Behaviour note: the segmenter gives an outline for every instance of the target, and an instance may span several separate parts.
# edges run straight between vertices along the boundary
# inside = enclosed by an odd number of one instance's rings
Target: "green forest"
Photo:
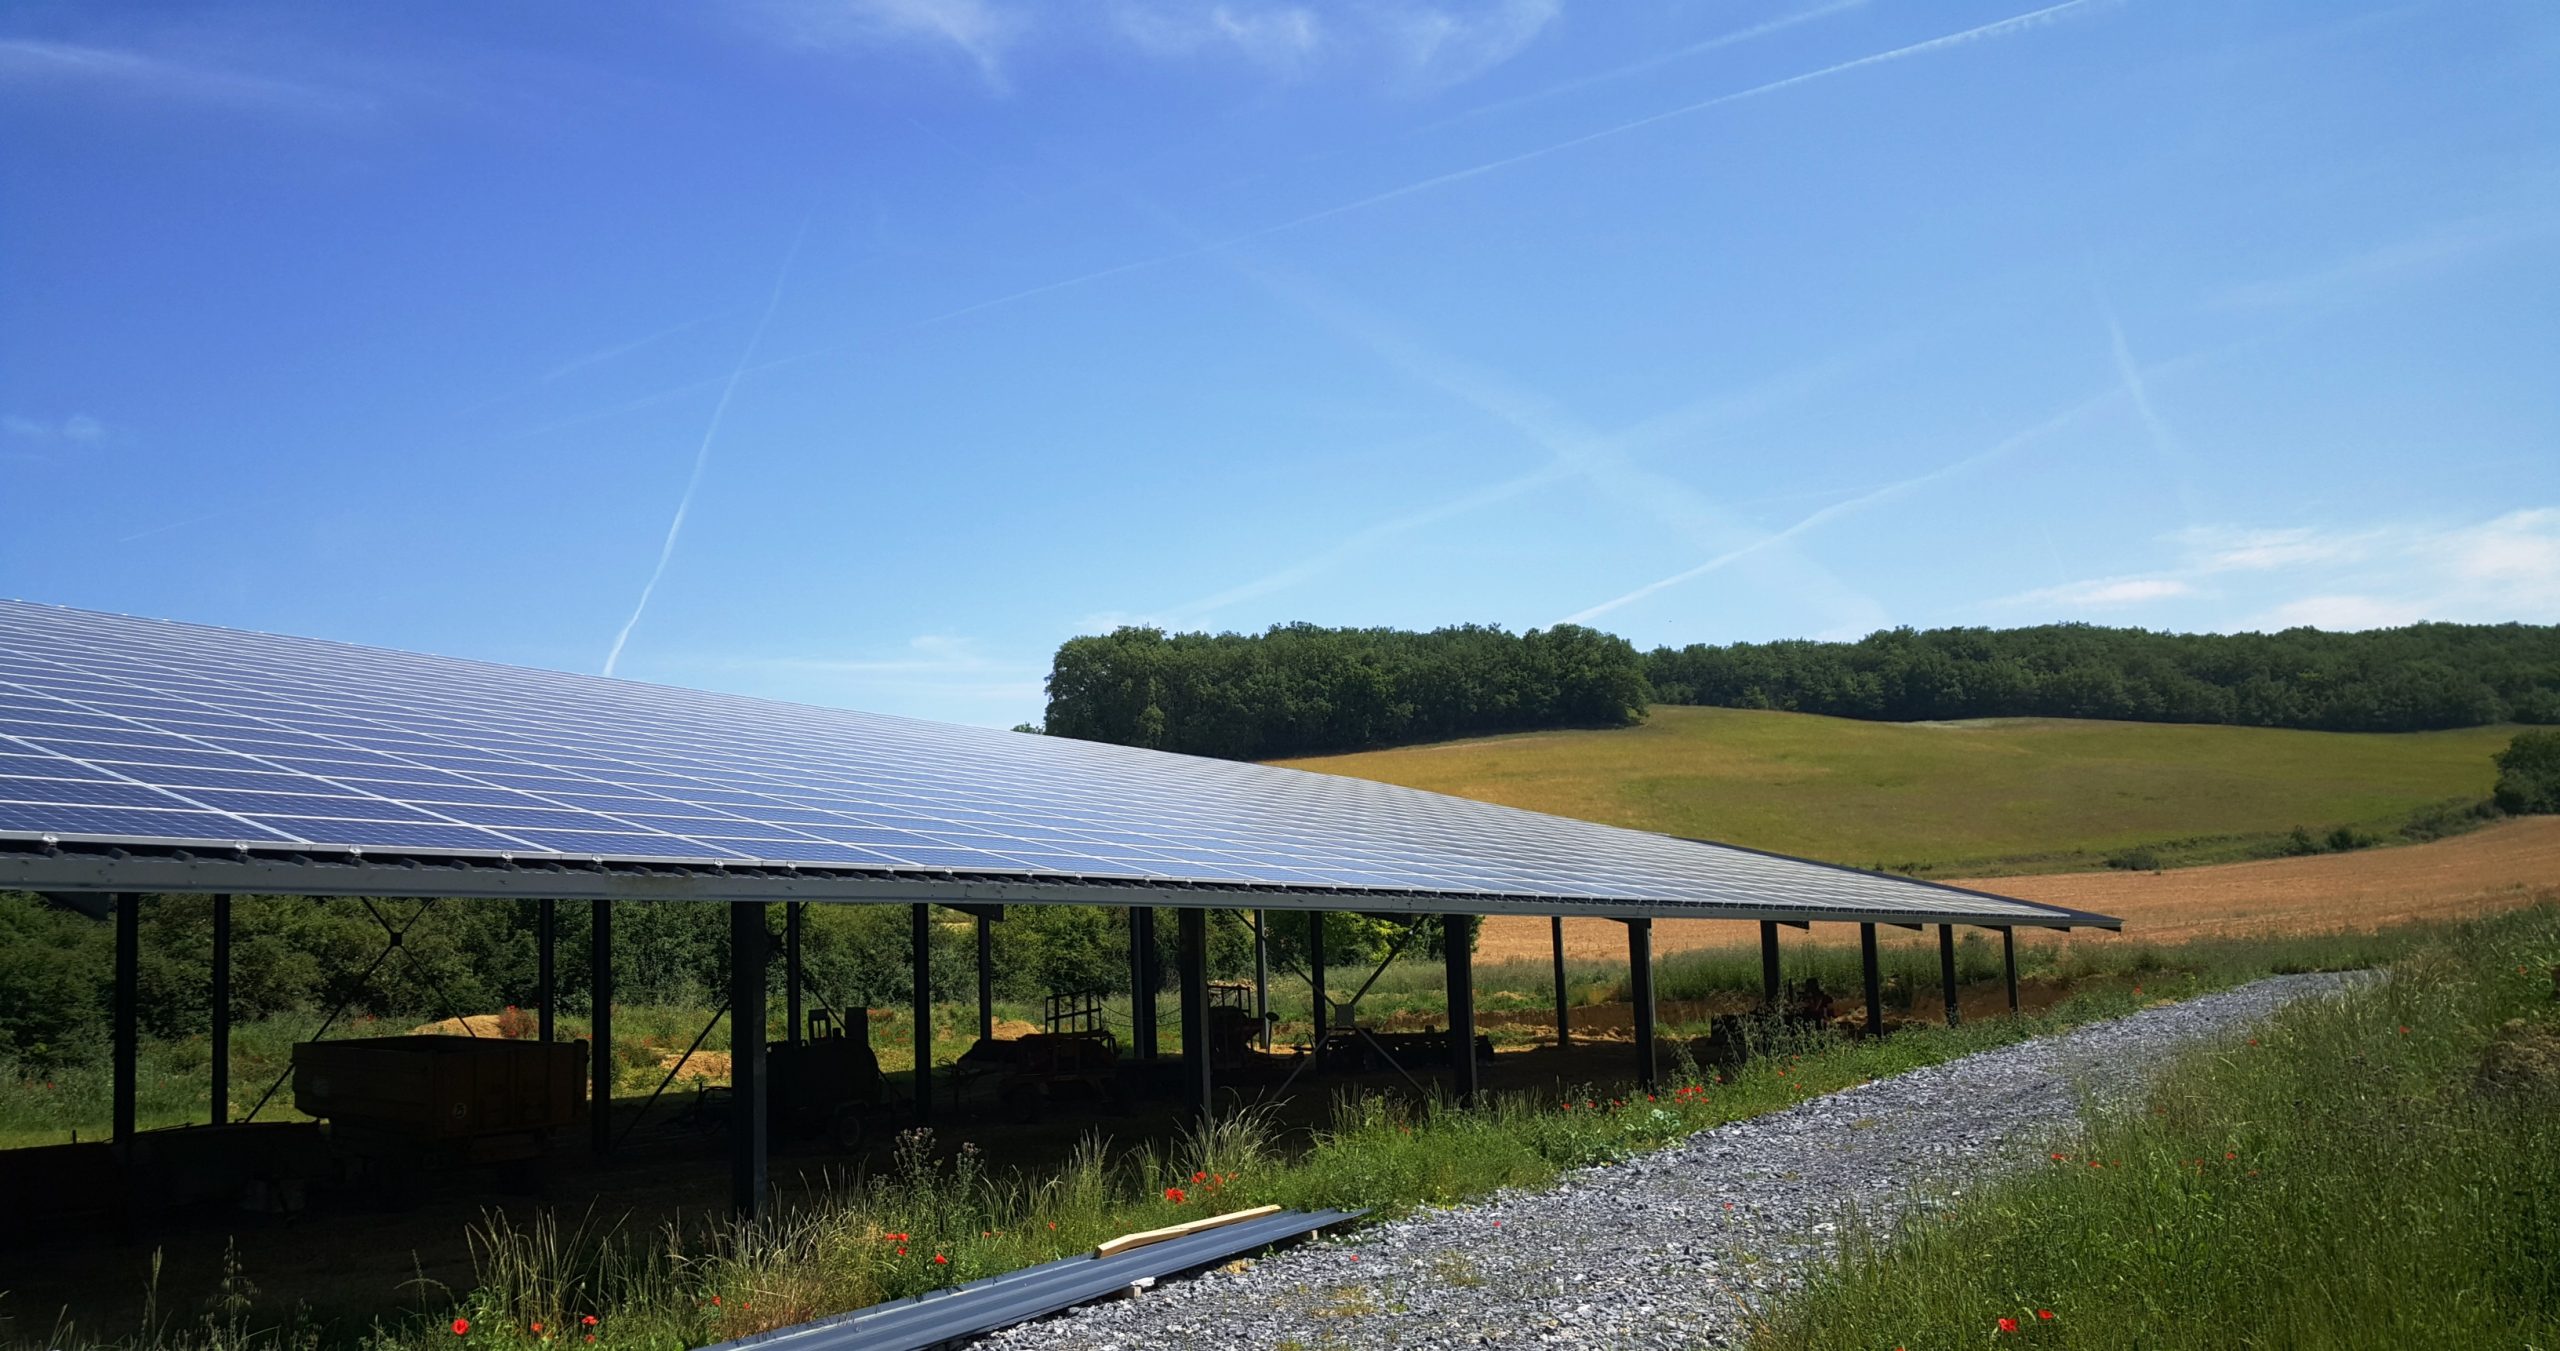
[[[2185,634],[2085,625],[1880,631],[1852,643],[1799,640],[1636,650],[1622,639],[1572,624],[1514,634],[1496,626],[1464,625],[1424,632],[1286,624],[1256,635],[1133,628],[1068,640],[1054,657],[1045,730],[1050,734],[1234,759],[1274,759],[1537,729],[1624,726],[1640,721],[1652,702],[1791,711],[1889,722],[2002,717],[2055,717],[2355,731],[2420,731],[2504,723],[2560,724],[2560,626],[2428,624],[2376,631]]]
[[[1072,638],[1058,650],[1048,682],[1047,733],[1215,757],[1254,760],[1561,726],[1622,726],[1641,720],[1649,702],[1641,657],[1623,639],[1571,624],[1512,634],[1496,626],[1462,625],[1425,632],[1287,624],[1258,635],[1183,633],[1125,626],[1109,635]]]
[[[2188,634],[2070,624],[2015,628],[1892,629],[1852,642],[1788,641],[1655,649],[1643,663],[1653,696],[1659,702],[1779,710],[1888,721],[2030,716],[2243,725],[2337,731],[2417,731],[2511,722],[2560,724],[2560,626],[2426,624],[2349,633],[2295,628],[2276,633]]]

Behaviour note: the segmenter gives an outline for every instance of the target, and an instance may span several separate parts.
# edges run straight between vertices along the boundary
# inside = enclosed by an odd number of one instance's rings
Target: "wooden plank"
[[[1281,1208],[1275,1204],[1257,1207],[1152,1230],[1138,1232],[1106,1241],[1094,1250],[1094,1258],[1105,1258],[1138,1248],[1277,1213]]]

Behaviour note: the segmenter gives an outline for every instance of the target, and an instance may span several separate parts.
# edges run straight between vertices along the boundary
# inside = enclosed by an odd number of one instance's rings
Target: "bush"
[[[2560,732],[2530,731],[2517,735],[2506,749],[2493,757],[2500,771],[2493,799],[2499,808],[2511,814],[2560,812]]]
[[[2109,868],[2132,871],[2162,871],[2163,864],[2158,852],[2149,846],[2137,846],[2108,856],[2105,861]]]

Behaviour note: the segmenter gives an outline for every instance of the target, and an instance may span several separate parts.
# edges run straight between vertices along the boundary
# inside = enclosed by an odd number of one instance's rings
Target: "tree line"
[[[1462,625],[1425,632],[1285,624],[1258,635],[1183,633],[1136,627],[1066,641],[1053,661],[1044,731],[1049,734],[1232,759],[1259,760],[1550,727],[1625,725],[1642,720],[1650,699],[1642,658],[1626,640],[1569,623],[1515,634],[1495,626]]]
[[[1886,721],[2029,716],[2227,724],[2348,731],[2414,731],[2512,722],[2560,724],[2560,626],[2430,624],[2347,633],[2300,628],[2273,633],[2185,634],[2074,624],[2014,628],[1892,629],[1852,642],[1787,641],[1656,648],[1643,662],[1655,698],[1666,703],[1782,710]]]

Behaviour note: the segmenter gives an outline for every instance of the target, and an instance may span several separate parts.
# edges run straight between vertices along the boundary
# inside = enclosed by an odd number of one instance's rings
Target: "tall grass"
[[[1897,1236],[1866,1231],[1853,1237],[1842,1261],[1778,1310],[1753,1343],[1761,1351],[1862,1346],[1957,1347],[2004,1341],[2090,1348],[2560,1346],[2560,1021],[2551,974],[2560,963],[2560,910],[2548,905],[2454,929],[2401,959],[2386,979],[2288,1009],[2256,1036],[2236,1036],[2178,1059],[2137,1111],[2090,1115],[2083,1138],[2042,1169],[1973,1193],[1944,1218]]]

